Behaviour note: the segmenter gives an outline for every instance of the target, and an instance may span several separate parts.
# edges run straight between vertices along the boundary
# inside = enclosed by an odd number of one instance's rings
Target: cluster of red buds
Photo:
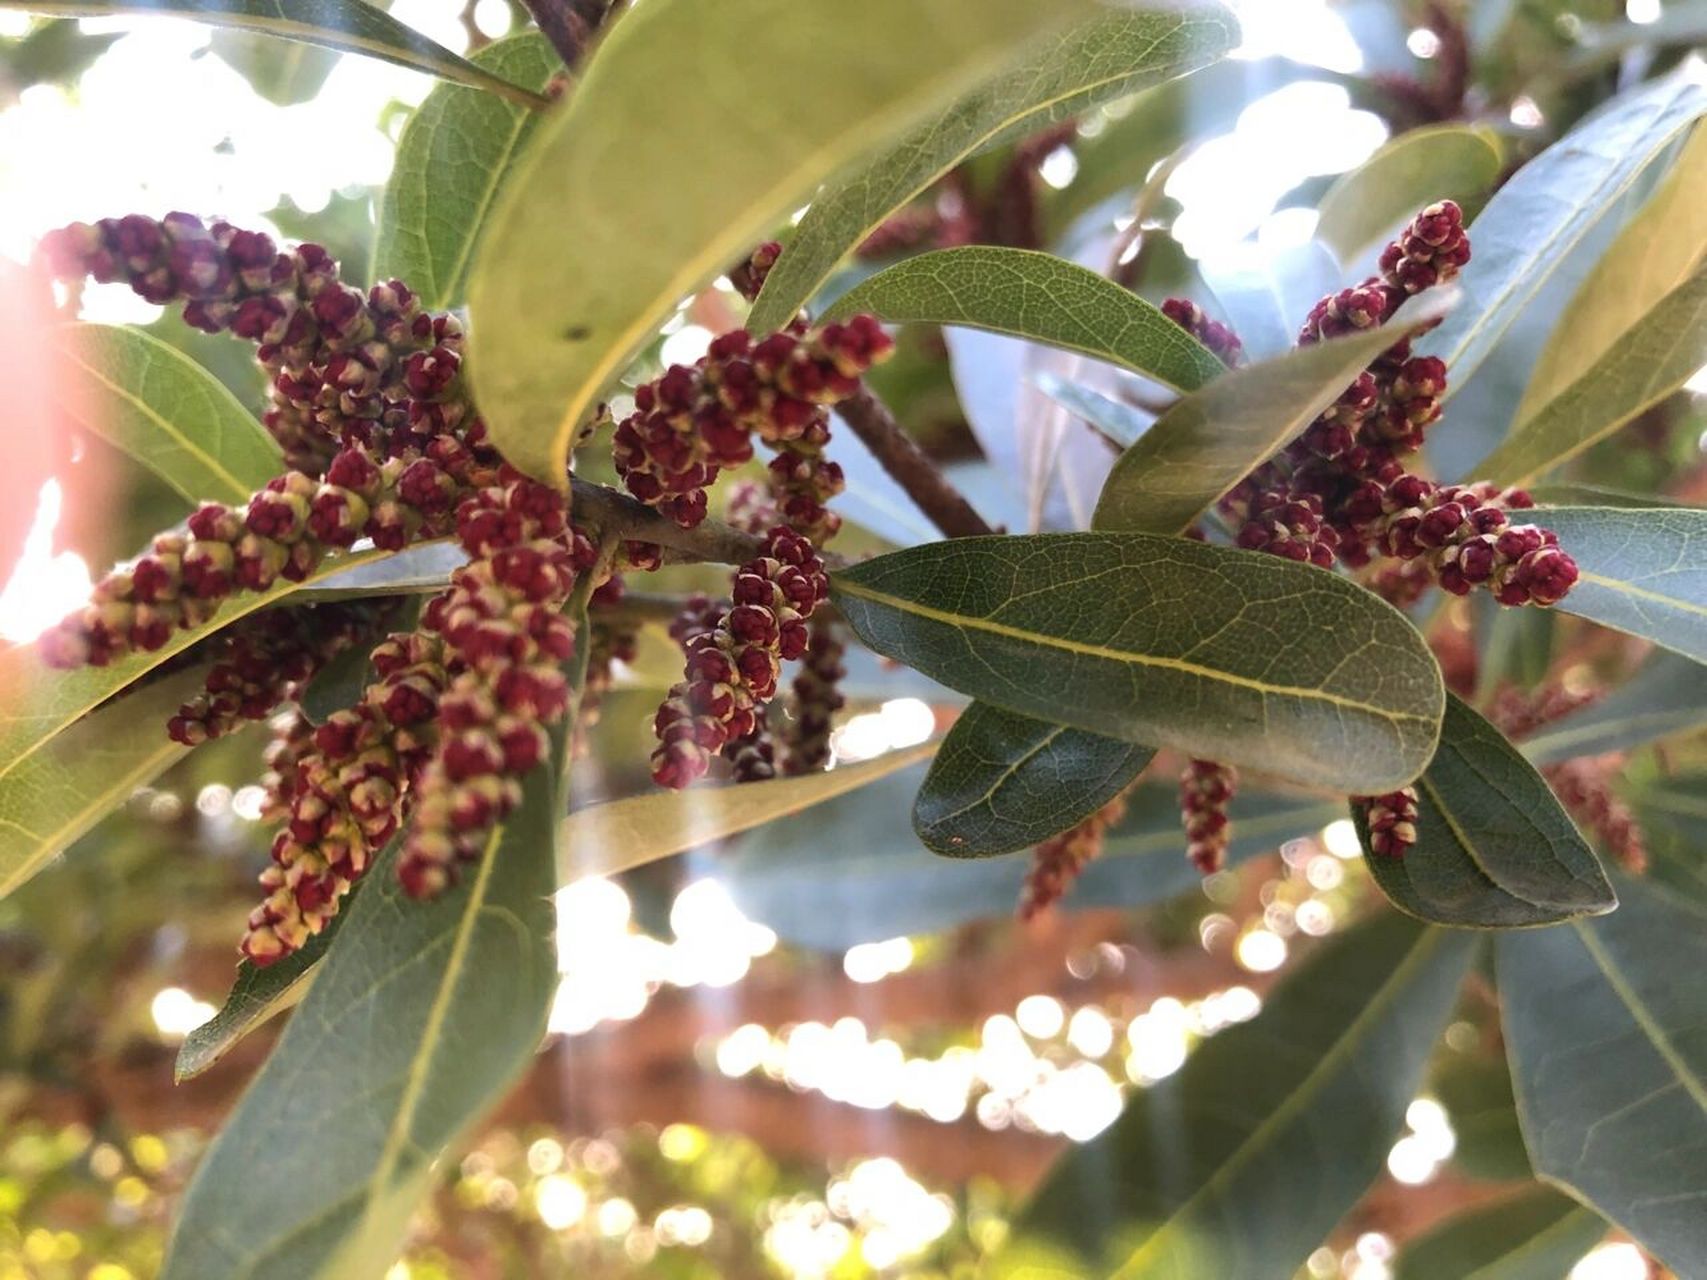
[[[1179,782],[1182,822],[1188,843],[1187,852],[1190,860],[1205,876],[1219,871],[1225,863],[1231,832],[1227,807],[1237,789],[1237,771],[1231,767],[1211,761],[1194,759],[1188,762]]]
[[[858,316],[845,323],[807,329],[803,322],[758,341],[742,329],[715,338],[706,356],[692,366],[677,365],[636,391],[636,411],[617,427],[612,448],[618,472],[631,494],[687,528],[698,524],[707,514],[706,490],[722,470],[744,465],[753,455],[753,435],[781,451],[776,464],[790,502],[800,503],[808,527],[832,518],[821,507],[843,485],[840,469],[820,456],[828,435],[828,407],[857,393],[861,374],[890,354],[894,344],[874,317]]]
[[[1381,795],[1352,797],[1352,803],[1362,811],[1367,828],[1370,849],[1381,857],[1401,858],[1417,841],[1418,794],[1412,786]]]
[[[570,525],[566,493],[506,470],[500,484],[484,488],[463,502],[457,513],[457,535],[470,560],[454,572],[450,586],[423,611],[424,628],[443,636],[447,652],[459,667],[439,703],[439,748],[419,784],[414,816],[398,864],[399,879],[412,897],[436,896],[455,880],[458,864],[480,859],[496,827],[520,802],[523,778],[549,754],[548,728],[563,718],[570,705],[571,687],[561,667],[575,654],[575,625],[562,611],[579,575],[598,559],[593,545]]]
[[[673,789],[687,786],[708,772],[711,760],[731,743],[750,738],[760,726],[766,705],[776,692],[781,662],[797,659],[807,651],[809,636],[807,621],[829,592],[823,561],[809,541],[784,525],[771,531],[762,554],[735,570],[730,609],[676,628],[687,654],[684,680],[673,686],[653,722],[660,744],[651,757],[654,780]]]
[[[373,629],[378,612],[367,604],[327,605],[266,611],[242,620],[221,632],[217,642],[220,655],[206,677],[203,692],[184,704],[167,725],[171,739],[189,747],[225,735],[247,721],[267,719],[284,701],[296,698],[305,684],[327,662]]]
[[[830,743],[835,713],[846,704],[839,685],[846,672],[842,660],[846,650],[837,625],[829,615],[820,614],[812,620],[807,653],[792,686],[793,700],[784,756],[784,771],[791,776],[818,772],[830,762]]]
[[[1185,298],[1169,298],[1162,303],[1161,311],[1177,325],[1193,335],[1228,367],[1237,367],[1245,363],[1245,354],[1242,342],[1229,326],[1212,318],[1197,304]]]
[[[1126,814],[1127,802],[1124,792],[1075,826],[1037,845],[1033,852],[1033,860],[1022,888],[1017,913],[1021,921],[1029,921],[1039,916],[1063,897],[1087,865],[1102,853],[1107,832]]]
[[[265,966],[300,948],[336,914],[345,895],[397,830],[435,747],[441,698],[452,676],[444,645],[436,636],[415,632],[394,634],[375,648],[370,658],[378,677],[357,705],[334,714],[315,730],[299,714],[288,718],[268,755],[269,814],[285,821],[271,845],[272,862],[261,875],[264,900],[251,914],[240,950],[255,964]]]

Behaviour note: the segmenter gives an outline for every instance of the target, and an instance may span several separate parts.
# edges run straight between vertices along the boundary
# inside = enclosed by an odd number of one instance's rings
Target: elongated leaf
[[[1446,1109],[1456,1139],[1451,1159],[1456,1169],[1477,1180],[1534,1182],[1534,1174],[1522,1136],[1509,1069],[1502,1047],[1496,1056],[1444,1056],[1429,1079],[1428,1089]]]
[[[1620,910],[1602,919],[1500,938],[1496,957],[1502,1014],[1524,1133],[1538,1173],[1590,1203],[1681,1275],[1699,1274],[1707,1264],[1707,1219],[1701,1175],[1707,1140],[1707,987],[1695,979],[1707,968],[1707,915],[1643,881],[1619,880]]]
[[[219,381],[182,353],[135,328],[71,323],[54,329],[54,350],[62,365],[60,385],[76,391],[60,398],[61,410],[75,425],[104,440],[157,475],[192,504],[205,500],[242,503],[284,468],[279,449],[248,410]]]
[[[1148,430],[1153,421],[1148,415],[1133,407],[1116,401],[1089,389],[1045,372],[1041,372],[1033,378],[1036,386],[1059,405],[1070,410],[1094,428],[1108,440],[1122,450],[1129,448]]]
[[[1694,509],[1547,508],[1534,511],[1533,523],[1557,531],[1562,547],[1578,562],[1581,578],[1558,607],[1567,612],[1642,637],[1699,662],[1707,662],[1707,511]]]
[[[417,32],[366,0],[0,0],[0,8],[60,16],[158,15],[186,18],[372,57],[410,69],[465,83],[539,108],[548,104],[544,98],[491,74]]]
[[[1629,188],[1644,167],[1707,107],[1707,89],[1676,73],[1618,97],[1528,164],[1497,192],[1470,229],[1474,256],[1459,280],[1466,295],[1464,306],[1418,346],[1420,351],[1445,358],[1452,375],[1450,390],[1463,386],[1519,314],[1619,196]]]
[[[174,1078],[179,1082],[199,1076],[222,1058],[246,1036],[281,1013],[297,1005],[306,995],[320,964],[353,907],[353,895],[361,889],[359,882],[339,914],[331,918],[321,933],[310,938],[300,950],[267,967],[258,968],[245,958],[237,967],[237,976],[218,1014],[187,1034],[174,1061]]]
[[[1639,821],[1648,853],[1647,880],[1668,889],[1695,905],[1707,910],[1707,860],[1701,853],[1707,846],[1707,783],[1698,775],[1667,779],[1662,783],[1629,789],[1626,793]]]
[[[1262,1014],[1207,1041],[1176,1075],[1136,1094],[1112,1128],[1064,1156],[1014,1226],[1013,1237],[991,1268],[996,1277],[1117,1276],[1130,1280],[1169,1277],[1237,1277],[1241,1280],[1286,1280],[1378,1175],[1474,952],[1471,938],[1384,914],[1329,941],[1267,998]]]
[[[1627,750],[1707,725],[1707,667],[1666,651],[1654,653],[1635,675],[1603,699],[1547,725],[1520,745],[1525,756],[1537,764]]]
[[[337,51],[301,42],[286,42],[247,31],[225,29],[214,32],[208,46],[210,51],[243,77],[260,96],[279,106],[297,105],[312,100],[321,90],[341,56]]]
[[[1447,197],[1467,206],[1477,203],[1492,187],[1500,172],[1503,155],[1498,136],[1484,127],[1441,125],[1410,130],[1391,140],[1362,165],[1341,176],[1321,199],[1316,235],[1332,249],[1342,263],[1352,263],[1372,250],[1420,208]]]
[[[1521,423],[1504,442],[1472,470],[1476,476],[1501,484],[1520,484],[1565,463],[1672,394],[1707,362],[1707,272],[1704,268],[1664,297],[1570,386]]]
[[[960,93],[999,70],[1034,40],[1091,12],[1088,0],[1039,6],[1028,0],[874,0],[854,11],[832,0],[750,0],[734,8],[688,0],[648,0],[613,26],[564,109],[547,118],[494,208],[469,284],[472,374],[494,441],[514,466],[561,485],[571,435],[583,417],[683,297],[727,269],[832,175],[906,134]],[[754,68],[793,70],[754,78]]]
[[[1408,305],[1393,323],[1378,330],[1315,345],[1271,360],[1233,370],[1173,405],[1117,462],[1106,483],[1093,518],[1094,529],[1179,534],[1250,472],[1303,431],[1381,351],[1399,339],[1413,324],[1440,314],[1448,299],[1435,298]]]
[[[1521,424],[1570,387],[1580,374],[1600,359],[1667,294],[1695,273],[1707,252],[1707,130],[1696,129],[1662,184],[1624,227],[1571,299],[1536,363],[1515,418]]]
[[[302,714],[316,726],[321,725],[335,713],[358,705],[367,686],[374,678],[369,646],[357,643],[338,654],[317,671],[302,690],[298,700]]]
[[[1691,505],[1680,500],[1660,495],[1637,493],[1589,483],[1566,481],[1551,481],[1526,487],[1533,498],[1540,506],[1590,506],[1640,509],[1645,508],[1667,508]]]
[[[779,329],[806,303],[839,261],[895,210],[964,158],[989,143],[1065,120],[1104,100],[1145,88],[1212,62],[1238,43],[1238,24],[1219,4],[1193,2],[1186,5],[1104,13],[1038,45],[1025,61],[978,88],[918,128],[872,164],[816,196],[751,312],[750,326],[760,332]]]
[[[532,1057],[543,1034],[557,978],[553,931],[554,852],[568,724],[553,730],[550,752],[524,780],[522,801],[460,883],[430,902],[410,901],[394,873],[402,841],[395,839],[347,910],[348,924],[321,963],[302,1007],[202,1162],[188,1190],[162,1280],[196,1280],[213,1275],[239,1280],[366,1280],[391,1266],[414,1207],[429,1188],[438,1154],[474,1122]],[[582,644],[574,685],[578,695],[589,647]],[[583,599],[576,630],[586,625]]]
[[[75,723],[57,739],[10,770],[0,785],[0,897],[10,893],[130,796],[136,788],[151,781],[188,752],[166,735],[165,722],[200,686],[207,670],[200,667],[155,682],[96,710]]]
[[[711,869],[745,914],[794,944],[829,951],[903,935],[932,933],[975,921],[1013,916],[1028,863],[1025,856],[951,860],[931,855],[921,844],[908,819],[911,802],[923,781],[924,767],[915,766],[814,808],[809,821],[783,819],[755,829],[730,844]],[[1127,816],[1110,831],[1102,855],[1085,869],[1061,906],[1068,912],[1096,908],[1134,909],[1201,892],[1202,874],[1187,860],[1176,786],[1141,783],[1131,794]],[[1284,796],[1246,788],[1232,800],[1228,867],[1277,850],[1288,841],[1317,834],[1343,813],[1343,805],[1309,796]]]
[[[1458,699],[1449,695],[1439,749],[1417,786],[1419,814],[1417,843],[1400,859],[1369,852],[1362,814],[1356,817],[1372,876],[1399,909],[1426,921],[1457,926],[1504,928],[1549,924],[1612,910],[1618,902],[1596,857],[1539,774],[1498,730]]]
[[[414,113],[398,141],[394,165],[379,208],[375,268],[376,278],[400,278],[420,294],[426,310],[445,310],[460,303],[476,247],[502,183],[507,179],[540,117],[523,106],[460,86],[443,84],[433,90]],[[475,65],[530,90],[541,91],[563,64],[542,35],[530,33],[496,42],[473,55]]]
[[[795,814],[851,792],[863,794],[862,788],[933,754],[938,747],[933,743],[887,753],[877,759],[810,775],[728,787],[702,787],[684,791],[654,792],[582,808],[565,819],[559,843],[565,857],[564,878],[613,874]]]
[[[1023,716],[975,701],[953,726],[915,799],[912,823],[921,841],[935,852],[957,857],[988,856],[1029,847],[1071,827],[1104,806],[1131,783],[1155,755],[1152,749]]]
[[[102,668],[87,667],[68,672],[49,669],[40,660],[33,645],[18,645],[0,651],[0,795],[10,789],[19,775],[30,776],[33,758],[86,714],[178,653],[262,607],[285,599],[298,589],[297,584],[282,582],[265,593],[246,593],[233,597],[206,624],[188,631],[177,631],[163,648],[152,653],[138,653]],[[382,557],[386,553],[369,551],[330,558],[309,581],[334,573],[344,566]]]
[[[970,246],[937,251],[910,258],[861,283],[835,303],[826,315],[832,319],[867,312],[891,322],[917,321],[968,326],[1028,339],[1088,355],[1139,372],[1177,390],[1195,390],[1226,370],[1217,357],[1153,305],[1088,269],[1049,254],[989,246]]]
[[[1249,765],[1275,776],[1352,791],[1374,792],[1402,785],[1422,771],[1435,748],[1443,697],[1438,668],[1411,624],[1388,606],[1334,574],[1270,556],[1143,534],[1063,534],[959,539],[882,556],[832,575],[832,596],[865,644],[961,691],[1012,711],[1143,744],[1174,747],[1193,756]]]
[[[1607,1226],[1596,1214],[1557,1192],[1539,1188],[1457,1216],[1407,1246],[1398,1257],[1394,1280],[1441,1280],[1444,1276],[1464,1280],[1560,1280],[1606,1234]]]

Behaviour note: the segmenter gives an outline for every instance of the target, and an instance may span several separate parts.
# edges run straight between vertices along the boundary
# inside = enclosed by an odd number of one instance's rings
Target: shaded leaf
[[[1496,193],[1470,229],[1474,255],[1459,279],[1466,301],[1439,329],[1418,344],[1420,352],[1445,358],[1452,375],[1451,389],[1461,387],[1488,356],[1496,342],[1615,201],[1635,182],[1642,169],[1707,107],[1707,91],[1684,76],[1673,75],[1620,95],[1522,168]]]
[[[1271,556],[1144,534],[1061,534],[959,539],[884,555],[832,575],[832,594],[843,615],[868,646],[950,686],[1009,710],[1110,736],[1255,768],[1291,780],[1369,793],[1402,785],[1421,772],[1434,750],[1443,698],[1438,668],[1417,633],[1399,613],[1341,577]]]
[[[1451,1057],[1430,1077],[1429,1090],[1447,1110],[1455,1140],[1452,1157],[1455,1167],[1471,1178],[1489,1181],[1534,1181],[1534,1176],[1519,1124],[1509,1069],[1502,1050],[1496,1057]]]
[[[1392,139],[1365,162],[1337,179],[1320,201],[1316,234],[1336,255],[1341,263],[1351,264],[1377,248],[1417,210],[1440,199],[1452,199],[1463,205],[1474,205],[1491,189],[1501,170],[1502,152],[1498,135],[1484,127],[1447,124],[1409,130]]]
[[[189,357],[163,342],[133,328],[79,323],[54,328],[54,350],[62,365],[57,384],[66,389],[57,402],[67,422],[98,436],[153,472],[192,504],[207,500],[242,503],[284,468],[278,445],[225,386]]]
[[[1088,1143],[1069,1150],[1015,1223],[1010,1243],[994,1260],[991,1274],[1003,1277],[1118,1275],[1124,1278],[1237,1276],[1242,1280],[1287,1280],[1379,1173],[1466,971],[1475,945],[1465,934],[1427,929],[1390,913],[1358,925],[1326,943],[1266,998],[1261,1015],[1204,1043],[1177,1074],[1135,1094],[1116,1124]]]
[[[1669,736],[1707,725],[1707,667],[1664,650],[1651,655],[1635,675],[1605,697],[1580,710],[1546,725],[1520,745],[1524,755],[1537,764],[1630,750]]]
[[[935,852],[957,857],[988,856],[1030,847],[1077,824],[1121,793],[1153,759],[1153,749],[1022,716],[975,701],[948,733],[914,801],[913,826],[921,841]]]
[[[214,31],[208,46],[209,50],[242,76],[259,95],[276,105],[289,106],[311,101],[321,90],[341,55],[333,49],[302,42],[280,40],[248,31],[226,29]]]
[[[1703,1156],[1707,1153],[1707,987],[1695,979],[1707,968],[1707,915],[1643,881],[1619,879],[1620,910],[1600,919],[1500,938],[1496,955],[1501,1009],[1523,1128],[1537,1172],[1587,1201],[1681,1275],[1697,1274],[1707,1265],[1707,1214],[1701,1213]]]
[[[359,881],[337,916],[333,916],[319,935],[312,936],[300,950],[262,969],[245,958],[237,965],[237,975],[218,1013],[185,1036],[174,1063],[174,1076],[177,1083],[196,1077],[214,1065],[251,1032],[300,1002],[307,994],[318,967],[353,908],[354,896],[361,888]]]
[[[1582,576],[1558,607],[1564,611],[1642,637],[1701,662],[1707,658],[1707,510],[1669,509],[1560,508],[1536,509],[1529,518],[1539,526],[1557,531],[1562,546],[1577,562]]]
[[[565,819],[560,835],[565,879],[591,875],[610,875],[798,813],[864,787],[937,751],[936,743],[890,752],[876,759],[810,775],[721,787],[701,787],[678,791],[653,791],[580,809]]]
[[[1667,294],[1694,274],[1707,253],[1707,130],[1696,129],[1661,185],[1624,227],[1570,300],[1537,360],[1515,418],[1521,423],[1567,390],[1580,374],[1600,359]]]
[[[1707,846],[1707,785],[1700,776],[1683,776],[1631,789],[1626,793],[1640,823],[1649,859],[1648,881],[1663,886],[1700,907],[1707,908],[1707,858],[1702,855]]]
[[[375,58],[428,74],[465,83],[537,107],[546,105],[545,99],[492,75],[363,0],[0,0],[0,8],[62,16],[157,15],[180,17]]]
[[[1618,904],[1597,858],[1538,772],[1496,728],[1454,696],[1448,696],[1439,749],[1418,784],[1417,844],[1399,858],[1370,853],[1362,811],[1353,807],[1371,876],[1395,906],[1428,922],[1467,927],[1508,928],[1549,924],[1612,910]]]
[[[313,675],[298,699],[302,714],[317,727],[337,712],[357,705],[374,676],[371,666],[371,650],[368,644],[358,643],[343,650]]]
[[[933,933],[973,921],[1012,916],[1029,862],[1025,856],[946,860],[924,849],[908,821],[912,798],[922,784],[924,767],[916,766],[812,809],[811,822],[780,820],[758,828],[729,845],[712,870],[747,916],[768,926],[791,943],[833,952],[901,935]],[[1086,868],[1062,904],[1064,910],[1140,908],[1201,891],[1202,875],[1187,859],[1176,786],[1140,784],[1131,795],[1127,816],[1108,833],[1103,854]],[[1343,805],[1313,797],[1285,796],[1246,789],[1233,799],[1229,867],[1278,849],[1287,841],[1315,834],[1343,814]]]
[[[89,713],[40,750],[17,762],[0,783],[0,897],[10,893],[127,799],[137,787],[150,782],[188,752],[166,735],[166,720],[200,687],[207,670],[198,666],[150,684]]]
[[[753,0],[734,8],[684,0],[649,0],[612,27],[564,108],[548,116],[495,206],[470,281],[470,367],[494,442],[514,466],[561,485],[571,435],[588,411],[684,297],[728,269],[831,176],[910,131],[967,88],[997,71],[1033,40],[1092,11],[1087,0],[1038,6],[1027,0],[873,0],[854,13],[830,0]],[[753,68],[811,68],[811,73],[754,77]]]
[[[918,126],[873,163],[816,196],[754,306],[749,324],[757,333],[780,329],[812,296],[844,255],[853,250],[889,215],[974,151],[1007,137],[1018,136],[1070,118],[1103,101],[1153,85],[1214,61],[1238,42],[1238,24],[1221,5],[1194,1],[1184,5],[1102,13],[1038,44],[1025,60],[969,93],[933,119]]]
[[[1607,1226],[1596,1214],[1555,1191],[1540,1188],[1456,1216],[1406,1246],[1397,1258],[1394,1280],[1440,1280],[1443,1276],[1461,1280],[1560,1280],[1606,1234]]]
[[[968,326],[1024,338],[1087,355],[1133,370],[1180,391],[1196,389],[1226,370],[1215,355],[1153,305],[1089,269],[1049,254],[991,246],[967,246],[921,254],[897,264],[854,287],[827,311],[829,319],[866,312],[890,322],[925,322]]]
[[[1442,298],[1407,305],[1395,321],[1380,329],[1307,347],[1277,358],[1230,371],[1173,404],[1120,459],[1106,482],[1093,519],[1094,529],[1180,534],[1249,473],[1302,432],[1380,352],[1400,338],[1411,326],[1441,312]]]
[[[1475,475],[1501,485],[1521,484],[1572,459],[1675,392],[1707,362],[1707,270],[1701,270],[1664,297],[1571,385],[1517,426],[1504,442],[1472,470]]]
[[[378,279],[400,278],[421,295],[423,309],[442,310],[460,304],[474,252],[502,182],[506,181],[540,117],[523,106],[465,87],[447,84],[436,87],[414,112],[399,139],[392,172],[380,204],[374,273]],[[531,90],[542,91],[563,64],[547,41],[535,31],[496,42],[472,55],[475,65]]]

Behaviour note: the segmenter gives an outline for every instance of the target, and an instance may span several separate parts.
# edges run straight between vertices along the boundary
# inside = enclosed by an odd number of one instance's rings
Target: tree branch
[[[683,562],[744,563],[763,553],[764,540],[714,519],[707,519],[692,528],[685,529],[637,501],[610,488],[572,476],[572,508],[576,522],[622,539],[656,544],[678,554],[670,558]]]
[[[887,472],[943,534],[949,538],[987,535],[994,532],[924,450],[904,432],[889,409],[866,387],[839,406],[838,412]]]
[[[611,0],[523,0],[524,5],[541,32],[552,45],[568,69],[574,70],[582,59],[591,40],[613,7]]]

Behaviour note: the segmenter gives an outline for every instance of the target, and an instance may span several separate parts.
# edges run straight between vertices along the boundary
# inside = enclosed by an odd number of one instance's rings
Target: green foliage
[[[1689,978],[1707,963],[1707,916],[1663,890],[1635,881],[1619,881],[1620,910],[1598,920],[1500,938],[1497,951],[1502,1011],[1525,1136],[1538,1173],[1582,1198],[1675,1269],[1687,1275],[1707,1253],[1707,1221],[1696,1209],[1701,1151],[1707,1143],[1707,1049],[1701,1030],[1707,1019],[1707,990]]]
[[[1468,937],[1388,917],[1368,922],[1329,942],[1267,999],[1259,1018],[1223,1033],[1199,1049],[1181,1072],[1138,1095],[1111,1129],[1065,1156],[1017,1223],[1013,1239],[996,1261],[995,1276],[1105,1275],[1125,1278],[1225,1275],[1251,1280],[1287,1280],[1379,1172],[1468,966],[1474,946]]]
[[[1361,166],[1337,179],[1320,200],[1317,235],[1345,264],[1374,252],[1419,209],[1441,199],[1453,199],[1472,212],[1497,180],[1502,164],[1502,149],[1498,135],[1484,127],[1442,125],[1408,131],[1393,139]]]
[[[1701,625],[1707,614],[1707,564],[1698,555],[1707,535],[1707,512],[1682,509],[1621,510],[1604,508],[1551,508],[1538,510],[1534,520],[1557,532],[1581,569],[1581,579],[1561,606],[1568,612],[1646,639],[1698,661],[1707,661],[1707,630]]]
[[[1610,911],[1618,904],[1595,855],[1534,767],[1487,721],[1455,697],[1448,697],[1439,750],[1418,783],[1418,842],[1400,858],[1371,854],[1361,816],[1358,821],[1372,877],[1399,910],[1430,922],[1458,926],[1508,928],[1542,925]]]
[[[1394,342],[1395,332],[1384,329],[1315,345],[1281,357],[1233,370],[1175,404],[1120,458],[1105,484],[1092,522],[1100,530],[1180,534],[1245,476],[1299,434],[1382,349]],[[1438,304],[1408,309],[1397,327],[1438,314]]]
[[[476,386],[496,443],[522,471],[559,484],[574,429],[683,296],[729,268],[825,179],[908,133],[955,96],[998,69],[1028,42],[1089,12],[1086,0],[1040,7],[1023,0],[935,0],[923,11],[915,0],[879,0],[852,14],[826,0],[764,0],[733,10],[682,0],[652,0],[617,24],[564,109],[549,116],[521,168],[498,201],[470,282],[471,350]],[[756,66],[812,66],[814,75],[772,79],[763,98],[748,93],[747,69]],[[659,198],[664,190],[694,192],[691,202]],[[714,89],[706,77],[719,68],[724,78]]]
[[[1176,390],[1194,391],[1225,370],[1216,356],[1152,305],[1096,273],[1049,254],[974,245],[924,254],[890,268],[844,294],[826,314],[829,319],[870,312],[887,321],[962,325],[1025,338],[1097,358],[1146,375]]]
[[[1539,765],[1577,757],[1626,751],[1707,725],[1707,668],[1670,652],[1656,652],[1637,672],[1606,697],[1574,713],[1545,725],[1521,745],[1524,755]]]
[[[1154,758],[1152,749],[1012,713],[984,703],[973,703],[949,731],[914,801],[913,823],[920,840],[935,852],[956,857],[987,856],[1030,847],[1078,823],[1121,793]]]
[[[1407,1247],[1398,1259],[1394,1280],[1429,1280],[1446,1275],[1471,1280],[1553,1280],[1566,1274],[1606,1233],[1606,1224],[1591,1211],[1552,1190],[1536,1189],[1453,1218]]]
[[[1071,117],[1103,101],[1176,77],[1217,59],[1237,43],[1239,26],[1231,14],[1217,3],[1194,0],[1190,5],[1107,13],[1066,30],[1017,65],[925,123],[870,165],[819,194],[789,243],[789,252],[771,273],[750,320],[759,332],[779,328],[810,299],[837,263],[896,210],[957,163],[983,148]]]

